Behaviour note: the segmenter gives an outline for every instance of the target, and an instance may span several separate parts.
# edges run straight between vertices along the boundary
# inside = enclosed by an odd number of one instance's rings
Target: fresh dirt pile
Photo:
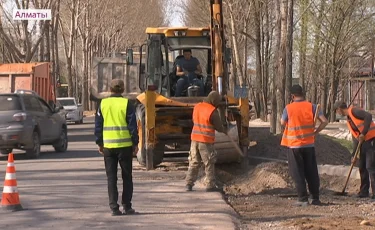
[[[342,190],[344,185],[345,185],[346,177],[333,176],[325,175],[320,175],[320,181],[321,193],[329,195],[332,194],[332,191],[339,192],[343,191]],[[360,180],[358,179],[350,179],[347,186],[345,191],[351,194],[354,194],[358,192],[360,187]]]
[[[256,141],[258,144],[250,148],[249,153],[250,156],[272,158],[284,160],[288,159],[287,158],[287,153],[288,149],[284,147],[280,146],[281,139],[281,135],[274,135],[269,132],[269,127],[251,127],[249,130],[249,134],[252,141]],[[343,165],[350,165],[350,152],[344,147],[338,143],[326,137],[319,135],[316,139],[316,143],[315,143],[317,163],[320,164]]]
[[[237,173],[232,174],[225,169],[218,167],[217,172],[217,176],[220,181],[225,184],[224,190],[227,195],[238,196],[245,196],[253,194],[288,194],[295,193],[295,187],[292,179],[289,175],[288,165],[286,163],[272,162],[263,163],[251,168],[246,172],[238,170]],[[321,193],[329,195],[336,191],[341,191],[344,185],[346,179],[345,177],[341,177],[325,175],[320,175]],[[346,191],[350,193],[355,193],[359,188],[360,184],[360,180],[350,179]]]
[[[227,172],[220,167],[217,169],[218,179],[225,183],[224,189],[226,200],[241,217],[243,224],[240,229],[277,229],[281,230],[292,229],[310,229],[317,230],[346,229],[350,230],[363,229],[371,229],[375,224],[375,206],[367,199],[357,199],[352,196],[359,190],[360,181],[351,179],[346,190],[350,194],[347,196],[336,196],[333,192],[341,192],[345,182],[346,178],[324,175],[320,175],[321,187],[321,196],[322,206],[318,206],[298,207],[293,205],[297,198],[294,184],[289,176],[287,163],[272,162],[270,163],[263,163],[253,167],[249,171],[243,172],[237,169],[237,174],[232,172]],[[369,221],[372,226],[363,226],[359,224],[364,220]]]
[[[288,174],[287,164],[279,163],[273,163],[264,163],[257,166],[251,170],[239,176],[233,180],[226,182],[225,191],[226,194],[235,195],[243,195],[256,194],[270,190],[279,189],[292,188],[292,181]]]

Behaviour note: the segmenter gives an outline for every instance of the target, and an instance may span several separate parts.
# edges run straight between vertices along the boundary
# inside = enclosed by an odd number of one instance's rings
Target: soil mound
[[[245,172],[238,170],[233,174],[233,170],[226,168],[227,169],[219,168],[217,170],[217,178],[225,185],[224,190],[227,195],[236,196],[245,196],[253,194],[296,194],[294,182],[290,176],[287,163],[273,162],[268,162],[266,163],[261,163]],[[341,192],[345,183],[346,177],[323,175],[319,175],[320,179],[320,186],[321,194],[332,195],[336,192]],[[354,179],[350,179],[347,187],[346,192],[353,194],[359,190],[360,184],[360,180]]]
[[[224,188],[226,194],[235,195],[243,195],[256,194],[261,193],[265,191],[278,189],[293,188],[292,181],[288,174],[288,168],[287,164],[283,163],[278,163],[272,162],[270,163],[263,163],[258,165],[251,170],[239,176],[233,180],[226,183],[224,183],[228,185]]]
[[[269,127],[251,127],[249,130],[249,134],[251,137],[252,141],[256,141],[257,145],[249,149],[249,156],[272,158],[283,160],[287,160],[287,155],[288,149],[284,147],[280,146],[281,139],[281,135],[274,135],[269,132]],[[349,150],[338,143],[322,135],[317,136],[315,145],[317,162],[319,164],[344,165],[350,165],[350,154]]]
[[[331,194],[331,192],[341,192],[345,184],[346,178],[346,177],[333,176],[325,175],[320,175],[320,183],[321,193],[324,194]],[[354,194],[358,192],[360,187],[360,180],[358,179],[350,179],[347,186],[345,191],[351,194]]]

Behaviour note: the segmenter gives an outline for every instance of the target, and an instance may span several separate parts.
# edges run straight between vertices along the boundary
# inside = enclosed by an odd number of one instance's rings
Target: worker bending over
[[[191,146],[189,154],[189,166],[186,178],[186,190],[191,192],[198,175],[199,170],[202,160],[205,168],[206,180],[206,192],[221,191],[218,187],[215,180],[215,166],[217,154],[214,148],[215,136],[215,130],[227,134],[227,128],[223,124],[217,108],[222,100],[221,95],[216,91],[212,91],[203,102],[199,103],[194,107],[193,114],[193,120],[194,126],[191,135]]]
[[[362,144],[360,149],[359,168],[361,183],[360,190],[356,197],[360,198],[364,198],[369,197],[370,180],[371,181],[372,199],[375,199],[375,124],[372,120],[372,115],[369,113],[359,108],[351,107],[348,108],[345,102],[339,101],[335,103],[334,107],[339,117],[346,117],[348,127],[352,135],[353,141],[353,157],[359,143],[360,141]],[[352,158],[352,162],[357,159]]]
[[[281,145],[290,148],[287,157],[288,159],[289,171],[295,183],[298,195],[298,200],[296,205],[301,206],[306,206],[309,204],[308,199],[308,195],[306,187],[306,180],[308,185],[312,205],[320,205],[321,203],[319,197],[320,179],[318,173],[317,164],[314,145],[315,141],[315,137],[320,131],[324,129],[328,122],[328,121],[320,110],[317,118],[320,122],[319,126],[315,131],[315,125],[314,118],[316,113],[317,105],[311,103],[305,100],[303,90],[300,85],[292,85],[291,92],[293,102],[287,105],[283,112],[281,120],[281,125],[285,125],[285,129],[282,138]]]

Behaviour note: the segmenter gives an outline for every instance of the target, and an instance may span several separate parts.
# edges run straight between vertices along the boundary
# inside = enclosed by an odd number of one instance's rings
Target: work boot
[[[116,209],[112,210],[112,216],[118,216],[123,214],[119,209]]]
[[[368,198],[369,197],[369,193],[359,193],[355,196],[358,198]]]
[[[192,187],[194,186],[190,185],[186,185],[186,191],[192,191]]]
[[[136,214],[135,210],[132,208],[128,208],[128,209],[124,207],[123,210],[122,214],[127,215],[131,215]]]
[[[312,205],[319,205],[317,206],[322,205],[321,201],[318,199],[312,199],[311,204]]]

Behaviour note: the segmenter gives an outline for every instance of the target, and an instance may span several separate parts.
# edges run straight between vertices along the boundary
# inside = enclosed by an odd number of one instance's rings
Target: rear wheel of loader
[[[140,165],[145,166],[146,164],[146,150],[145,145],[146,147],[145,140],[145,112],[145,108],[143,104],[138,104],[136,108],[136,113],[139,132],[139,137],[140,141],[139,148],[137,155],[137,159]],[[161,144],[157,143],[153,151],[153,164],[154,168],[159,165],[163,161],[164,153],[164,144]]]

